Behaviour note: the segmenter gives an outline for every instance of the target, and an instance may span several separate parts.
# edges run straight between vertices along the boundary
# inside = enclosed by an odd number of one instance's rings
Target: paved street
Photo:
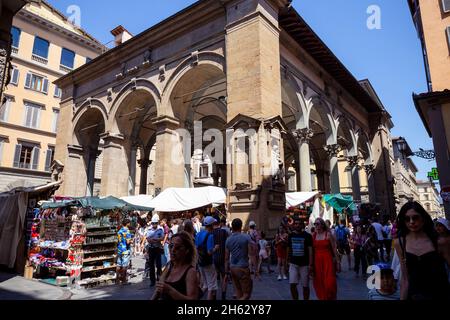
[[[12,299],[29,300],[97,300],[147,300],[152,296],[153,290],[150,288],[148,280],[142,280],[142,275],[144,264],[144,260],[140,258],[133,259],[133,267],[137,277],[130,278],[130,285],[120,286],[116,285],[89,289],[75,289],[69,290],[42,283],[36,280],[27,280],[22,277],[4,274],[0,274],[0,300]],[[255,281],[252,297],[253,300],[287,300],[291,299],[289,289],[288,280],[278,281],[275,273],[270,275],[263,273],[261,281]],[[365,281],[360,278],[356,278],[354,273],[348,270],[347,264],[343,260],[343,272],[338,275],[338,300],[364,300],[367,296],[367,291]],[[232,300],[232,285],[230,284],[227,297]],[[312,288],[312,300],[317,299]],[[271,267],[275,270],[275,265]]]

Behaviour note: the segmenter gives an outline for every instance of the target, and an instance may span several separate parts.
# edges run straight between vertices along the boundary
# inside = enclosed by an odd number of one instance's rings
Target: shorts
[[[350,255],[351,250],[350,247],[349,243],[342,244],[338,243],[337,244],[337,250],[342,256],[345,252],[345,254]]]
[[[276,252],[277,258],[286,259],[287,259],[287,247],[279,245],[279,246],[276,247]]]
[[[128,268],[130,264],[130,260],[131,256],[128,252],[128,254],[119,254],[118,256],[117,263],[118,267],[124,268]]]
[[[302,287],[309,287],[309,267],[307,266],[300,266],[290,263],[289,266],[289,283],[298,285],[297,284],[301,283]]]
[[[230,269],[231,275],[232,280],[235,287],[238,291],[242,292],[243,295],[247,295],[250,296],[253,288],[253,283],[251,277],[250,269],[248,268],[235,268],[231,267]]]
[[[215,266],[212,264],[210,265],[198,268],[203,279],[203,288],[204,290],[206,285],[208,291],[214,291],[218,289],[217,280],[217,274]]]

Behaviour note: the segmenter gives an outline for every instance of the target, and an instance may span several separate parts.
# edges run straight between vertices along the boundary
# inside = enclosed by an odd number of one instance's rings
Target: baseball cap
[[[212,218],[214,217],[208,216],[204,218],[204,220],[203,225],[205,226],[209,226],[215,223],[216,221],[216,219]]]
[[[151,221],[151,223],[158,223],[159,221],[159,216],[155,214],[152,218]]]
[[[254,221],[250,221],[249,223],[249,227],[256,227],[256,223]]]
[[[436,223],[440,223],[441,224],[449,231],[450,231],[450,228],[449,221],[443,218],[438,218],[440,219],[437,219]]]

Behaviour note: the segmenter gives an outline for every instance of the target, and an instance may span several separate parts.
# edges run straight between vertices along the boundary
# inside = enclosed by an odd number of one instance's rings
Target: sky
[[[420,44],[406,0],[293,0],[293,6],[318,35],[358,80],[369,78],[385,107],[391,115],[395,126],[392,130],[393,136],[404,136],[413,151],[433,149],[433,145],[415,108],[412,98],[412,93],[422,93],[427,91],[426,80]],[[47,0],[63,13],[69,16],[74,12],[69,10],[74,4],[80,8],[80,26],[105,45],[113,40],[110,31],[120,24],[135,35],[195,2],[194,0],[175,0],[165,1],[131,0],[127,1],[115,0]],[[418,179],[426,179],[427,173],[436,166],[436,162],[414,157],[413,160],[419,170],[417,174]],[[368,29],[367,20],[371,18],[373,11],[368,14],[368,8],[374,5],[380,9],[380,29]]]

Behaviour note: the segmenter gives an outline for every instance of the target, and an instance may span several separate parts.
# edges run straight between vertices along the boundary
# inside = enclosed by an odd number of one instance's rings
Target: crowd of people
[[[408,299],[413,300],[450,298],[450,223],[444,219],[434,221],[418,202],[411,202],[404,205],[394,223],[387,219],[380,223],[377,218],[349,223],[343,218],[334,226],[328,221],[318,218],[308,227],[299,217],[288,215],[282,219],[278,231],[273,240],[268,240],[263,232],[259,231],[255,222],[250,220],[247,231],[243,232],[243,220],[235,219],[228,225],[225,217],[196,215],[193,219],[167,221],[154,215],[138,221],[133,240],[129,230],[130,220],[126,218],[118,234],[118,282],[126,283],[126,270],[129,266],[131,255],[143,255],[146,260],[144,277],[150,279],[150,286],[155,287],[154,299],[174,300],[219,299],[226,300],[228,285],[233,284],[233,299],[246,300],[251,299],[254,281],[259,281],[265,265],[269,276],[275,272],[272,268],[272,257],[276,257],[276,280],[281,281],[288,280],[292,299],[299,300],[299,284],[305,301],[310,299],[312,285],[318,300],[337,300],[337,278],[340,272],[350,271],[363,281],[374,274],[368,273],[368,267],[376,272],[378,286],[368,289],[368,298],[372,300],[393,300]],[[348,270],[343,270],[343,257],[346,256]]]

